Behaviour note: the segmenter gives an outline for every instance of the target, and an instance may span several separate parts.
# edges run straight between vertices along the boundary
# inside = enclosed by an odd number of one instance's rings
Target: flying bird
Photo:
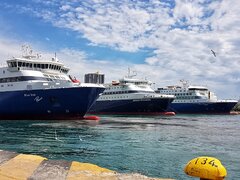
[[[214,56],[215,57],[216,57],[216,53],[211,49],[211,51]]]

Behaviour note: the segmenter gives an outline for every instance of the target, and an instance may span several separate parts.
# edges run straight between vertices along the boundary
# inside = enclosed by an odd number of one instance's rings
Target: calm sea
[[[5,150],[41,155],[51,159],[61,159],[92,163],[113,170],[126,173],[133,172],[153,177],[173,178],[181,180],[193,179],[183,173],[184,167],[190,159],[200,156],[212,156],[218,158],[227,169],[228,175],[226,179],[233,180],[240,180],[240,115],[216,116],[192,115],[165,116],[143,117],[101,116],[100,122],[88,121],[0,121],[0,149]]]

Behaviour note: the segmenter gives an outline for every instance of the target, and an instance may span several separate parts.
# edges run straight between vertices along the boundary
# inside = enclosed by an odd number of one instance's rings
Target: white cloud
[[[203,8],[204,7],[200,6],[198,1],[182,0],[176,0],[176,4],[174,10],[174,17],[177,21],[181,21],[184,18],[187,23],[192,24],[197,24],[199,23],[199,19],[204,16]]]
[[[0,54],[1,58],[0,63],[3,64],[1,65],[6,64],[6,60],[13,57],[17,57],[17,56],[21,55],[21,46],[19,42],[15,40],[5,39],[7,38],[0,37]]]

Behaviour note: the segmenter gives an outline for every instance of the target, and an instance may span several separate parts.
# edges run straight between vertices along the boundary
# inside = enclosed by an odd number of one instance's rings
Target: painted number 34
[[[214,167],[218,167],[215,163],[214,159],[209,161],[208,163],[208,158],[201,158],[200,161],[198,157],[195,162],[196,165],[199,161],[202,165],[204,165],[209,164]]]

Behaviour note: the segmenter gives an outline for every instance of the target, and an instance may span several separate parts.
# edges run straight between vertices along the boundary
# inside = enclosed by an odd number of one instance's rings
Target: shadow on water
[[[75,128],[80,128],[86,126],[95,126],[99,124],[99,121],[91,120],[62,120],[60,121],[46,121],[48,122],[43,121],[31,124],[30,126],[38,126],[53,127],[58,128],[58,127]]]
[[[153,122],[147,122],[135,121],[131,120],[119,121],[106,120],[103,122],[101,122],[101,125],[107,125],[112,127],[110,128],[124,128],[124,126],[126,126],[125,128],[130,128],[135,126],[138,125],[138,126],[151,125],[155,127],[158,126],[174,126],[189,127],[189,128],[194,127],[193,125],[181,124],[173,123],[169,123]],[[123,127],[118,127],[121,126]]]
[[[189,123],[189,119],[185,118],[177,118],[174,116],[169,117],[159,116],[113,116],[103,116],[101,119],[100,124],[101,126],[105,126],[109,128],[115,128],[128,129],[139,127],[155,127],[153,128],[168,126],[176,126],[190,128],[195,128],[195,125],[193,124],[189,124]],[[199,121],[196,119],[191,119],[190,121]],[[182,123],[187,120],[188,122],[188,123]]]

